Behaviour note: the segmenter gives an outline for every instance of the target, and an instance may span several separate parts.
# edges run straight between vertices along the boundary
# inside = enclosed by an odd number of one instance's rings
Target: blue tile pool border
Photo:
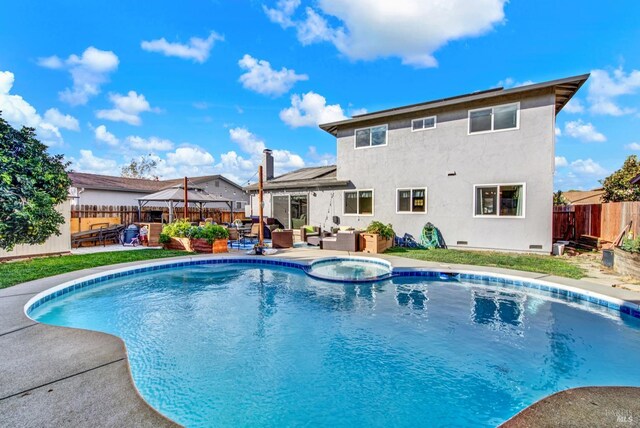
[[[381,259],[367,258],[369,262],[391,267],[391,274],[365,280],[340,280],[324,278],[309,274],[309,270],[314,263],[320,263],[342,259],[365,259],[361,257],[336,257],[319,259],[310,263],[293,261],[284,259],[249,257],[238,258],[226,257],[184,260],[165,263],[157,262],[136,267],[118,269],[77,279],[43,291],[32,298],[25,306],[25,312],[28,317],[32,311],[46,303],[64,296],[69,293],[114,279],[142,273],[189,266],[227,264],[249,264],[267,266],[278,266],[288,268],[298,269],[312,277],[332,282],[347,283],[380,281],[395,278],[418,277],[445,280],[463,280],[478,281],[533,289],[572,299],[580,300],[604,307],[635,318],[640,318],[640,306],[634,303],[549,282],[506,275],[471,272],[459,272],[443,271],[421,268],[393,268],[389,262]]]

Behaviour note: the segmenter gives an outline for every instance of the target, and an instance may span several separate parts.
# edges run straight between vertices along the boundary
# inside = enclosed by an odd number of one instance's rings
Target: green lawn
[[[385,252],[388,254],[420,260],[447,263],[497,267],[525,271],[542,273],[577,279],[583,278],[585,274],[583,269],[562,258],[540,255],[493,252],[437,249],[429,250],[400,248],[394,247]]]
[[[9,287],[20,283],[78,270],[101,266],[134,261],[189,255],[186,251],[154,250],[123,251],[119,251],[80,255],[74,255],[40,258],[24,261],[0,263],[0,289]]]

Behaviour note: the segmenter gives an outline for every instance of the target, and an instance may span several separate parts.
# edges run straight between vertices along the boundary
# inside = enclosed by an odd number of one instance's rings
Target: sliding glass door
[[[305,195],[283,195],[273,196],[272,201],[272,217],[276,218],[286,229],[296,229],[308,224],[308,195],[304,194]]]

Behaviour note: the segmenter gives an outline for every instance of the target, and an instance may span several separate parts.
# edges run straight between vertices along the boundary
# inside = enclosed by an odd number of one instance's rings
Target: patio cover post
[[[185,221],[191,221],[189,220],[191,219],[187,220],[188,214],[188,193],[187,178],[185,175],[184,180],[184,185],[183,183],[184,189],[184,201],[183,214]]]
[[[263,198],[263,167],[261,164],[258,169],[259,181],[258,191],[259,195],[259,222],[258,220],[259,228],[259,246],[262,247],[264,238],[263,221],[263,207],[264,203]]]
[[[169,201],[169,223],[172,223],[173,221],[173,201]]]

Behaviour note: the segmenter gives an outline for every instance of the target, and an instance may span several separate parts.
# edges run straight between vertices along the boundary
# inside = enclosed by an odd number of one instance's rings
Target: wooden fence
[[[553,240],[577,240],[580,236],[587,235],[598,237],[604,241],[613,242],[624,228],[631,222],[633,232],[636,237],[640,230],[640,202],[616,202],[600,204],[559,206],[554,207],[553,218]]]
[[[142,207],[140,219],[137,206],[117,206],[77,205],[72,207],[71,214],[71,218],[97,218],[118,217],[121,224],[128,224],[139,221],[149,222],[154,221],[167,221],[169,217],[169,211],[168,207],[157,206],[153,207],[149,206]],[[237,219],[245,218],[244,211],[233,212],[233,220],[231,211],[225,211],[218,208],[203,208],[201,213],[199,208],[193,207],[189,207],[188,212],[188,221],[197,221],[207,218],[211,218],[218,223],[227,223]],[[183,207],[174,208],[173,219],[183,218]]]

